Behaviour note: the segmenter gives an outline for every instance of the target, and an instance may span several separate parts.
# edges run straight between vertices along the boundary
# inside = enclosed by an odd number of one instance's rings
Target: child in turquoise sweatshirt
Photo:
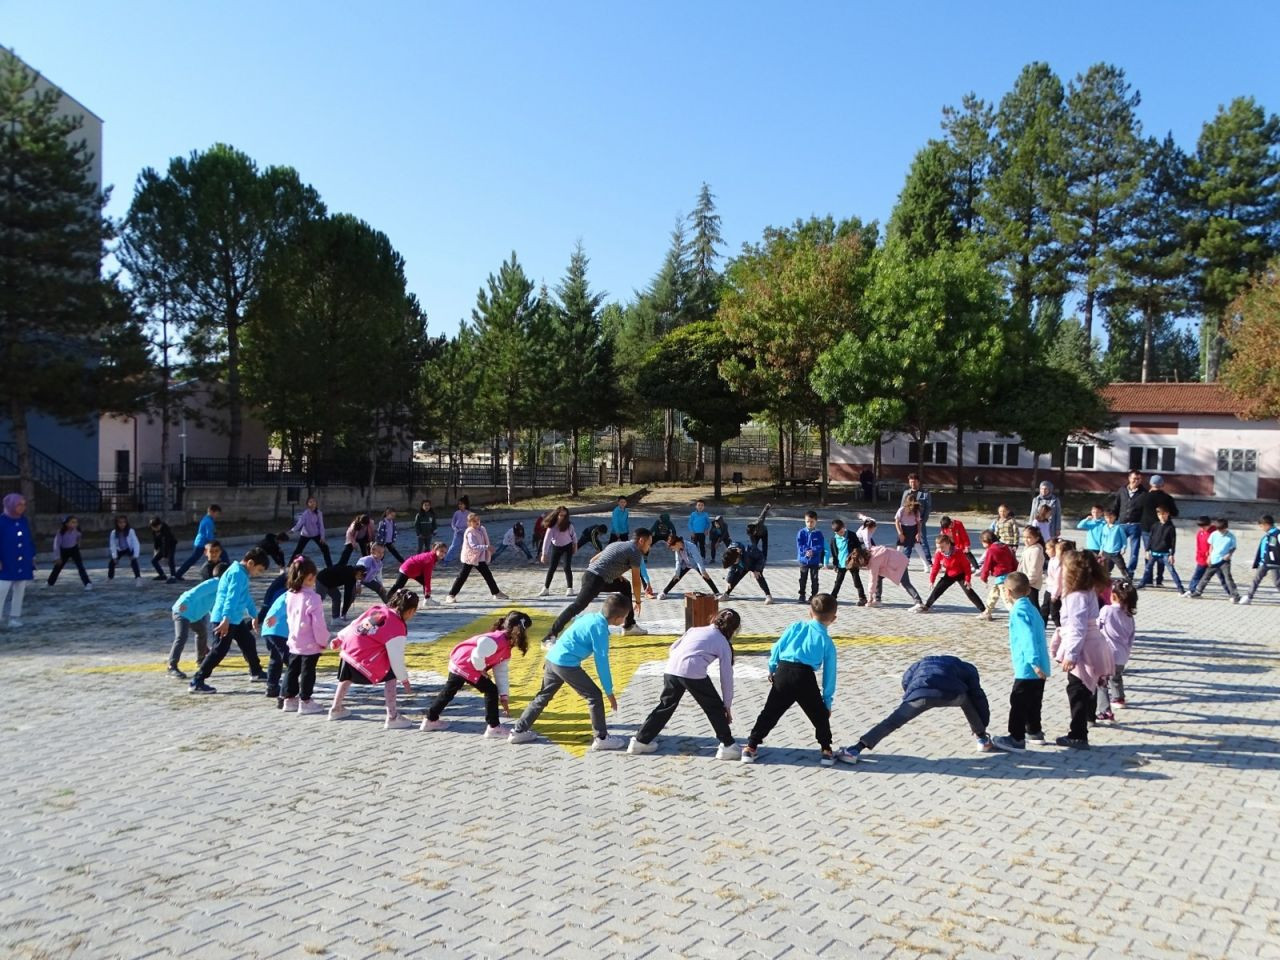
[[[834,765],[830,716],[836,685],[836,651],[827,628],[836,620],[837,600],[829,594],[819,593],[810,600],[810,619],[791,624],[772,647],[769,660],[771,687],[766,703],[755,723],[741,757],[742,763],[755,763],[759,746],[790,707],[798,703],[813,724],[816,738],[821,748],[821,766]],[[823,676],[822,689],[818,687],[817,672],[821,668]]]
[[[1050,659],[1043,618],[1030,599],[1031,587],[1028,577],[1023,572],[1013,572],[1007,576],[1003,585],[1005,599],[1010,608],[1009,627],[1011,659],[1015,679],[1010,697],[1009,736],[994,738],[993,743],[998,749],[1011,752],[1025,749],[1027,738],[1039,743],[1045,743],[1041,717],[1041,710],[1046,679],[1050,673]]]

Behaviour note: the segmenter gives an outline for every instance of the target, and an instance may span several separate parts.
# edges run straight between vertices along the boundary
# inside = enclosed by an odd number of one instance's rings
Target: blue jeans
[[[1149,532],[1143,531],[1139,523],[1122,523],[1121,526],[1127,538],[1130,559],[1127,568],[1130,579],[1134,575],[1139,561],[1141,550],[1147,548],[1149,544]]]
[[[267,696],[279,696],[280,680],[289,661],[288,636],[263,634],[262,638],[269,651],[269,661],[267,671]]]
[[[463,533],[454,530],[452,541],[445,556],[441,562],[445,565],[458,561],[460,557],[460,553],[463,543]]]
[[[199,546],[194,546],[190,557],[180,566],[176,572],[176,577],[180,579],[204,554],[204,550],[203,545]]]
[[[1162,577],[1166,567],[1173,580],[1176,589],[1182,593],[1184,589],[1183,584],[1173,562],[1166,553],[1158,552],[1149,554],[1139,586],[1148,586],[1153,584],[1153,574]]]

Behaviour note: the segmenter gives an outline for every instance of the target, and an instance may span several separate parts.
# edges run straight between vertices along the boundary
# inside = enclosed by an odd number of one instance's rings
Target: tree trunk
[[[227,349],[227,388],[229,429],[228,446],[228,458],[233,465],[230,469],[237,470],[242,448],[242,416],[239,359],[240,353],[238,319],[232,312],[226,316]]]
[[[1032,477],[1032,488],[1038,490],[1039,485],[1040,453],[1032,451],[1033,460]]]
[[[1141,374],[1140,382],[1145,383],[1149,382],[1151,375],[1155,312],[1149,307],[1143,310],[1143,340]]]
[[[368,473],[369,480],[365,498],[365,508],[368,512],[373,509],[373,503],[374,489],[377,477],[377,463],[378,457],[376,448],[370,451],[369,474]]]
[[[620,425],[616,425],[613,429],[614,437],[615,481],[619,487],[622,483],[623,468],[622,461],[622,429]]]
[[[1096,293],[1091,289],[1087,289],[1084,304],[1084,318],[1083,323],[1085,336],[1084,340],[1085,358],[1087,359],[1091,351],[1094,308]]]
[[[788,454],[788,477],[795,477],[796,431],[796,424],[794,421],[790,424],[789,431]]]
[[[921,428],[917,436],[917,455],[916,472],[920,480],[921,486],[925,486],[924,465],[924,445],[929,432],[925,429]]]
[[[571,432],[572,451],[570,461],[569,492],[571,496],[575,496],[579,493],[578,480],[579,452],[578,448],[579,434],[578,428],[574,426]]]
[[[778,428],[778,451],[779,455],[778,468],[778,482],[780,491],[785,491],[786,471],[785,448],[785,432],[781,419],[779,419]]]
[[[820,415],[819,424],[820,461],[819,492],[819,505],[825,505],[827,501],[829,475],[828,426],[825,411]]]
[[[664,480],[668,482],[673,481],[674,435],[674,409],[667,409],[664,414]]]
[[[722,497],[722,442],[717,442],[714,446],[714,488],[713,499],[718,502]]]
[[[1203,321],[1209,325],[1202,339],[1205,356],[1205,382],[1214,382],[1218,379],[1221,348],[1221,338],[1219,334],[1219,318],[1207,319]]]
[[[1066,489],[1065,477],[1067,460],[1066,454],[1067,442],[1065,439],[1060,448],[1060,464],[1058,482],[1058,490],[1057,492],[1059,497],[1065,495]]]
[[[964,493],[964,480],[963,476],[964,464],[964,427],[957,425],[956,430],[956,493],[960,494]]]
[[[10,400],[10,413],[13,435],[17,453],[19,476],[19,491],[27,501],[27,516],[33,516],[36,512],[35,489],[26,408],[17,398]]]
[[[882,466],[882,436],[877,434],[874,444],[873,451],[873,462],[872,471],[874,475],[873,480],[872,494],[874,503],[878,496],[878,492],[880,481],[880,477]]]
[[[694,473],[694,480],[700,483],[704,481],[705,473],[705,447],[703,443],[699,441],[696,446]]]
[[[513,503],[514,473],[514,450],[515,432],[513,427],[508,426],[506,437],[507,444],[506,457],[506,502],[509,504]]]

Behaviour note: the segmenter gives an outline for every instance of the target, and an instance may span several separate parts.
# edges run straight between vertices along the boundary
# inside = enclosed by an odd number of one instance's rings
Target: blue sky
[[[452,331],[470,311],[478,286],[514,248],[533,279],[555,285],[579,237],[592,261],[590,279],[616,299],[628,299],[657,270],[676,214],[688,212],[704,179],[717,195],[730,253],[767,227],[813,214],[886,220],[914,152],[937,131],[941,107],[971,91],[995,101],[1029,60],[1046,59],[1065,81],[1099,59],[1119,64],[1142,94],[1141,118],[1148,133],[1171,131],[1188,148],[1221,102],[1251,93],[1271,112],[1280,110],[1280,78],[1274,44],[1280,29],[1280,4],[1168,2],[805,4],[727,3],[529,3],[135,2],[120,3],[0,0],[0,41],[105,119],[105,179],[115,187],[111,213],[124,214],[139,170],[220,141],[231,143],[264,164],[293,164],[333,210],[353,213],[386,232],[406,259],[409,284],[427,310],[433,331]]]

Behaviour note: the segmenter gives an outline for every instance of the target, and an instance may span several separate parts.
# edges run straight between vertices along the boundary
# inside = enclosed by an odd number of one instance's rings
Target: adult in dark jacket
[[[975,737],[979,752],[993,752],[995,748],[987,732],[990,716],[988,700],[980,684],[979,673],[973,664],[953,656],[940,655],[922,658],[908,668],[902,677],[903,701],[891,714],[861,737],[857,744],[837,750],[837,759],[856,764],[862,751],[872,749],[887,736],[928,710],[940,707],[961,707]]]
[[[1171,518],[1178,518],[1179,512],[1175,499],[1164,490],[1164,478],[1158,474],[1150,478],[1148,491],[1138,500],[1140,508],[1139,520],[1140,534],[1143,547],[1149,551],[1155,549],[1150,544],[1151,532],[1158,522],[1157,511],[1162,508],[1168,511]],[[1129,568],[1130,579],[1134,576],[1136,569],[1136,556],[1131,558]]]
[[[1142,483],[1142,474],[1137,471],[1131,471],[1128,476],[1127,484],[1113,495],[1112,500],[1118,520],[1126,535],[1130,557],[1128,567],[1130,578],[1136,568],[1142,550],[1147,544],[1147,538],[1144,538],[1141,524],[1143,504],[1147,489]]]

